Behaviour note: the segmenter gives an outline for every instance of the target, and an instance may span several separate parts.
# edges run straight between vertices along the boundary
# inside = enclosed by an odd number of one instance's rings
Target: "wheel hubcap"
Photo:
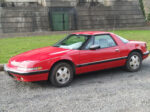
[[[133,55],[130,59],[129,63],[131,68],[135,70],[135,69],[139,68],[140,64],[140,59],[137,55]]]
[[[62,67],[58,69],[56,73],[56,79],[60,84],[64,84],[69,81],[70,77],[70,70],[66,67]]]

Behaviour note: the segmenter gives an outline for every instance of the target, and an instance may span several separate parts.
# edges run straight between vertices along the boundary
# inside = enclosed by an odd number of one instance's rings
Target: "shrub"
[[[144,16],[147,17],[145,15],[145,11],[144,7],[143,0],[139,0],[140,6],[142,10]]]

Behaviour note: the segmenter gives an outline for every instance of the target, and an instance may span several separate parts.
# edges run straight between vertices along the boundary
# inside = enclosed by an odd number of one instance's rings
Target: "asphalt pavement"
[[[6,74],[4,72],[0,72],[0,112],[150,112],[150,57],[143,62],[143,66],[139,72],[132,73],[122,70],[124,69],[119,68],[89,73],[76,76],[73,82],[69,87],[61,88],[56,88],[52,86],[47,81],[30,83],[20,82],[16,81],[11,78]]]

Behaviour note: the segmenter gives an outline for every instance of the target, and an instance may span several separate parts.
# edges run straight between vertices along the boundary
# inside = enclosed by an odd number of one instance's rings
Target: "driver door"
[[[80,50],[80,55],[79,57],[80,61],[80,65],[79,63],[78,68],[81,74],[82,73],[89,72],[103,69],[115,67],[120,65],[120,61],[119,60],[120,54],[119,47],[112,37],[111,36],[107,34],[108,35],[104,34],[106,35],[97,35],[91,38],[94,38],[94,40],[90,39],[92,40],[86,45],[85,50]],[[92,44],[96,45],[100,45],[100,47],[99,49],[91,50],[89,48]]]

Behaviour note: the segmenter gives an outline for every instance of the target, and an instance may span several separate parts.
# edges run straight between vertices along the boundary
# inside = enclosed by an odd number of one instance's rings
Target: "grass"
[[[62,38],[66,36],[64,35],[53,35],[49,36],[43,36],[27,37],[22,37],[10,38],[6,38],[0,39],[0,63],[7,63],[8,59],[11,57],[21,53],[29,50],[38,48],[52,45]]]
[[[57,42],[59,40],[65,37],[67,35],[53,35],[49,36],[42,36],[28,37],[24,37],[8,38],[4,38],[0,39],[0,63],[7,63],[8,59],[13,56],[29,50],[46,46],[50,46]],[[136,30],[132,31],[123,30],[119,31],[112,31],[115,33],[127,39],[132,40],[139,40],[147,42],[149,51],[150,49],[150,31],[148,30]]]
[[[134,40],[143,41],[147,43],[148,49],[149,51],[150,49],[150,30],[129,30],[131,31],[125,30],[121,30],[123,31],[113,31],[114,33],[119,35],[129,40]]]

